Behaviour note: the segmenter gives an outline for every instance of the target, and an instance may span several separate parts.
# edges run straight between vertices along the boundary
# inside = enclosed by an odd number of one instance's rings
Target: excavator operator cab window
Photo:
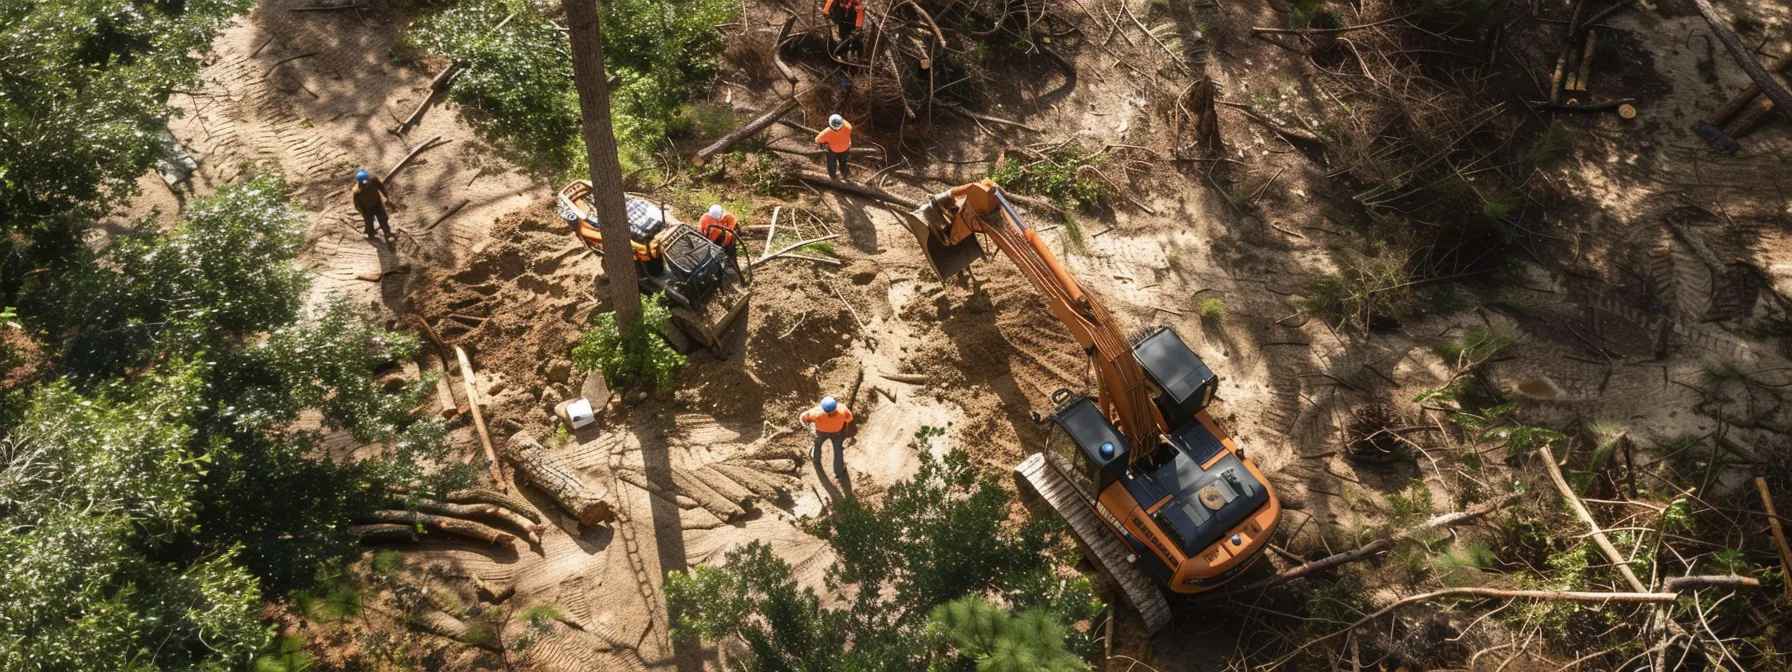
[[[1083,394],[1067,395],[1061,399],[1050,419],[1067,435],[1079,454],[1078,463],[1091,466],[1094,473],[1104,473],[1115,476],[1122,474],[1129,465],[1130,441],[1120,433],[1089,396]]]
[[[1172,328],[1156,325],[1133,339],[1133,351],[1136,359],[1147,374],[1153,386],[1154,400],[1169,427],[1177,428],[1194,419],[1195,414],[1205,409],[1211,402],[1217,390],[1218,378],[1186,344]]]

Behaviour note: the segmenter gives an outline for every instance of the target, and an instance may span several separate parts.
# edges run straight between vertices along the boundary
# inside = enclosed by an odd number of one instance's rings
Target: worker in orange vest
[[[818,406],[800,415],[800,422],[808,425],[815,438],[811,453],[811,458],[819,468],[821,460],[821,447],[825,442],[832,441],[834,448],[834,473],[843,480],[846,472],[843,455],[843,444],[846,427],[853,419],[853,414],[841,405],[831,396],[825,396]]]
[[[851,145],[852,126],[839,115],[835,114],[828,118],[828,128],[817,134],[816,141],[826,152],[826,165],[830,179],[850,179],[849,168],[846,158]]]
[[[823,12],[835,23],[836,33],[836,45],[833,52],[837,57],[842,51],[856,50],[860,41],[858,34],[864,23],[864,9],[862,0],[826,0]]]
[[[736,272],[739,273],[738,260],[738,225],[736,217],[727,211],[719,204],[712,204],[699,222],[698,231],[725,251],[731,264],[735,264]]]

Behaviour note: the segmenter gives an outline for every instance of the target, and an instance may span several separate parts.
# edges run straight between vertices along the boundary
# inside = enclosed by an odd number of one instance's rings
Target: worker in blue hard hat
[[[853,419],[852,413],[830,396],[825,396],[818,406],[800,415],[800,421],[808,426],[815,437],[811,453],[811,458],[819,468],[821,459],[821,447],[825,442],[832,441],[834,449],[834,473],[843,479],[846,473],[843,454],[843,444],[846,427]]]
[[[364,233],[367,238],[374,238],[374,225],[376,220],[387,241],[394,238],[390,228],[385,203],[386,195],[381,180],[377,177],[373,176],[364,168],[355,173],[356,183],[352,191],[352,198],[355,209],[362,215],[364,222]]]

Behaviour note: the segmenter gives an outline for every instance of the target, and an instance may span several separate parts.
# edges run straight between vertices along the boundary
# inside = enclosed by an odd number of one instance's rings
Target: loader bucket
[[[944,220],[930,203],[912,212],[897,211],[906,227],[914,234],[928,260],[942,280],[953,277],[984,256],[984,252],[975,234],[968,236],[956,244],[946,244],[934,233],[935,229],[930,222],[940,222],[940,228],[944,228]]]

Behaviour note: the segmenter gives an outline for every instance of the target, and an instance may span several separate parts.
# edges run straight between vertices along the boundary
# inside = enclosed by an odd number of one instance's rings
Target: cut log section
[[[605,500],[607,493],[602,487],[588,485],[565,463],[564,459],[549,452],[525,432],[518,432],[510,438],[506,445],[506,456],[516,467],[525,480],[539,488],[564,510],[576,517],[582,525],[601,525],[614,520],[615,513],[610,503]]]
[[[757,134],[797,107],[797,99],[790,98],[771,110],[763,114],[732,132],[725,135],[713,143],[700,149],[693,157],[692,162],[698,166],[702,166],[711,158],[745,139]]]
[[[365,517],[367,522],[391,523],[421,526],[446,533],[479,540],[494,546],[514,549],[517,545],[517,537],[480,523],[427,513],[393,510],[382,510]]]

